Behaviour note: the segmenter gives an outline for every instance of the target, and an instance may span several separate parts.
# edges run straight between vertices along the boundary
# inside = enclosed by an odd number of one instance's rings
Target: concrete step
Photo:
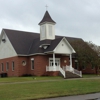
[[[67,71],[66,72],[66,78],[79,78],[81,77],[71,72]]]

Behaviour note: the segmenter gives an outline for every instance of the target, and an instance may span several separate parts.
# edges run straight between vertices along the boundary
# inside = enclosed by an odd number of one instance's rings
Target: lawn
[[[19,80],[16,76],[15,78],[1,78],[0,81],[3,81],[1,82],[0,86],[0,100],[31,100],[35,99],[51,97],[62,96],[74,95],[83,94],[89,93],[100,92],[100,79],[86,79],[82,80],[78,79],[70,80],[66,80],[59,77],[50,77],[50,80],[46,77],[36,77],[36,79],[32,77],[19,77]],[[2,82],[5,82],[2,80],[9,80],[13,82],[19,82],[21,79],[21,82],[24,82],[25,80],[25,83],[17,83],[11,84],[10,83],[6,81],[8,83],[10,84],[8,84],[4,83],[4,85]],[[50,81],[51,79],[56,81]],[[13,81],[16,80],[18,81]],[[45,80],[47,81],[42,81]]]
[[[48,77],[43,76],[45,77],[38,77],[32,76],[30,77],[10,77],[4,78],[0,78],[0,83],[6,83],[19,82],[25,82],[29,81],[27,82],[32,81],[37,81],[50,80],[56,80],[63,79],[63,78],[58,76],[58,77],[49,76],[51,77],[48,76]]]
[[[92,74],[83,74],[83,78],[91,78],[96,77],[100,77],[100,75]]]

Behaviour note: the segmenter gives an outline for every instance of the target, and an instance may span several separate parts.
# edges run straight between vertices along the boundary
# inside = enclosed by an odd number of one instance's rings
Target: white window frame
[[[59,66],[60,64],[60,58],[55,58],[55,64],[58,59],[59,62]],[[51,60],[53,60],[53,58],[49,58],[49,66],[51,66],[50,61]]]
[[[34,58],[31,58],[31,70],[34,70]]]

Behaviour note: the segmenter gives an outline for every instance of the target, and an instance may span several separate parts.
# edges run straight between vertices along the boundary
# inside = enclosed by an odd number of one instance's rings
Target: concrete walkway
[[[55,98],[41,99],[40,100],[100,100],[100,93],[96,93],[92,94],[88,94],[84,95],[73,96],[59,97]],[[97,98],[98,98],[99,99],[97,99]]]
[[[49,80],[37,80],[29,81],[17,82],[0,82],[0,85],[13,84],[17,84],[30,83],[43,82],[47,82],[60,81],[73,80],[80,80],[89,79],[87,80],[94,79],[100,79],[100,77],[93,77],[89,78],[77,78],[65,79],[62,78],[62,79]]]

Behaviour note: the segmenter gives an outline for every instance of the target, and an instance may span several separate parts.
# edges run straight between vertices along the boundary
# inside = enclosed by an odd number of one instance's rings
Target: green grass
[[[91,78],[96,77],[100,77],[100,75],[92,74],[83,74],[83,78]]]
[[[4,78],[0,78],[0,83],[7,83],[18,82],[22,82],[33,81],[37,81],[50,80],[55,80],[62,79],[64,78],[57,76],[58,77],[47,76],[49,77],[42,76],[44,77],[37,77],[33,76],[35,77],[31,76],[33,77],[10,77]]]
[[[48,77],[40,77],[36,77],[36,79],[35,79],[32,77],[15,77],[13,78],[0,78],[0,81],[2,81],[0,85],[0,100],[31,100],[35,99],[51,97],[62,96],[76,95],[83,94],[98,92],[100,92],[100,79],[88,79],[90,80],[86,79],[82,80],[78,79],[70,80],[65,80],[59,77],[49,77],[50,78],[49,80]],[[26,83],[22,83],[6,84],[7,81],[8,83],[10,79],[11,82],[17,82],[21,81],[22,82],[26,81]],[[48,81],[52,79],[53,80],[57,79],[55,80],[57,81]],[[5,79],[6,81],[4,85],[3,83]],[[35,81],[33,80],[37,80],[37,82],[33,82]],[[47,81],[42,81],[42,80],[46,80]],[[29,83],[27,82],[32,81]]]

